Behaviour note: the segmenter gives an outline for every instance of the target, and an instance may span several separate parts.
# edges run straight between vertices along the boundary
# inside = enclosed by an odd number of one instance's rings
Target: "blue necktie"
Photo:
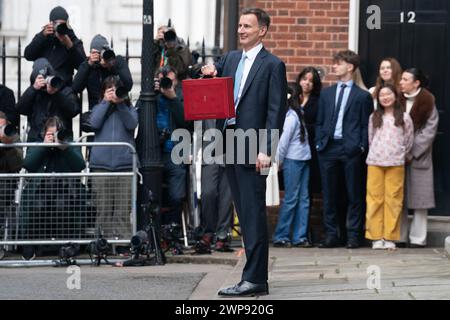
[[[347,85],[346,84],[342,84],[340,93],[337,104],[335,107],[335,110],[333,120],[333,124],[331,132],[332,137],[333,137],[336,130],[336,127],[340,112],[342,108],[342,106],[345,90],[347,87]]]
[[[247,57],[244,53],[239,63],[238,67],[236,71],[235,77],[234,88],[234,99],[235,105],[237,105],[240,88],[243,76],[244,68],[245,61]]]

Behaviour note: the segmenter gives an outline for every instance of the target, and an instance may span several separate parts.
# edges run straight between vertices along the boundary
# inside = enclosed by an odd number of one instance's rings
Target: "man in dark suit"
[[[253,153],[249,150],[254,147],[247,140],[245,144],[245,154],[235,154],[233,164],[229,164],[227,159],[226,172],[239,218],[242,233],[246,252],[247,262],[244,269],[241,282],[235,286],[219,291],[220,296],[251,296],[268,294],[268,233],[267,229],[265,195],[266,191],[266,177],[260,173],[269,168],[271,163],[272,150],[276,150],[276,146],[272,145],[271,134],[272,130],[281,130],[286,112],[287,88],[286,71],[285,64],[279,59],[264,49],[262,42],[268,31],[270,24],[270,17],[262,9],[244,9],[240,18],[238,34],[243,51],[233,51],[224,56],[216,66],[209,65],[202,68],[202,74],[207,75],[215,75],[234,78],[234,94],[237,118],[217,121],[217,128],[222,131],[227,131],[226,152],[229,153],[231,147],[236,151],[236,138],[228,136],[231,129],[233,133],[238,134],[238,129],[248,132],[253,131],[258,136],[261,130],[268,130],[267,143],[257,145]],[[245,158],[244,164],[236,163],[237,158]]]
[[[347,249],[358,248],[363,228],[364,214],[363,210],[362,169],[362,157],[368,149],[368,121],[373,109],[373,101],[369,93],[358,87],[352,80],[352,76],[359,66],[361,58],[355,53],[349,50],[337,53],[334,57],[333,69],[338,78],[338,83],[322,91],[319,101],[318,114],[316,128],[316,148],[318,152],[323,186],[324,206],[324,224],[326,237],[319,247],[324,248],[331,248],[340,246],[337,211],[339,190],[343,185],[336,180],[341,171],[344,178],[348,200],[347,215]]]

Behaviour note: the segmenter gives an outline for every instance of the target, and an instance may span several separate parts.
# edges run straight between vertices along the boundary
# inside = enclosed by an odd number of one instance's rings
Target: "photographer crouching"
[[[47,59],[42,58],[35,61],[30,79],[32,84],[22,95],[17,105],[20,114],[28,116],[29,129],[27,142],[38,142],[43,141],[41,135],[43,131],[44,125],[48,118],[56,116],[61,120],[66,130],[70,132],[71,137],[73,137],[72,124],[72,119],[80,113],[81,107],[78,98],[67,84],[65,80],[55,73],[54,69]]]
[[[75,224],[79,217],[73,202],[73,194],[77,188],[77,178],[45,178],[29,179],[23,191],[21,202],[21,216],[22,236],[29,240],[48,240],[54,238],[70,238],[78,235],[79,229]],[[52,148],[40,146],[28,148],[23,167],[30,173],[72,173],[81,172],[86,166],[80,148],[73,147],[68,145],[72,140],[70,134],[65,128],[62,120],[57,117],[51,117],[45,121],[42,131],[43,138],[40,142],[47,144],[56,144]],[[32,246],[24,246],[22,254],[25,260],[34,259],[36,247]]]

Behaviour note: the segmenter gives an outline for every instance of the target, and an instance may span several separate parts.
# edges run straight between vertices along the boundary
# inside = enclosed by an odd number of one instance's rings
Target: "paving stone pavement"
[[[430,299],[443,300],[450,300],[450,261],[447,256],[444,249],[399,249],[393,252],[383,251],[376,251],[366,248],[354,250],[340,249],[300,249],[294,248],[288,249],[270,248],[270,254],[269,283],[270,295],[265,297],[249,298],[244,300],[426,300]],[[225,280],[221,287],[232,285],[240,281],[240,274],[246,260],[241,259],[233,271]],[[221,299],[216,295],[211,299]]]

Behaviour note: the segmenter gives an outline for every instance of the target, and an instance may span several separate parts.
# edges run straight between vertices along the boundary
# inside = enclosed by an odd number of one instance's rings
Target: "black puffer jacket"
[[[42,68],[47,68],[50,74],[55,73],[46,59],[38,59],[33,66],[33,72],[31,76],[31,86],[24,92],[17,105],[20,114],[27,116],[30,129],[27,141],[32,142],[42,141],[42,133],[44,125],[47,119],[54,116],[58,116],[63,122],[65,128],[72,132],[72,119],[80,113],[81,107],[78,98],[70,87],[65,87],[55,94],[51,95],[44,90],[36,90],[33,86],[35,80]]]
[[[69,86],[72,82],[72,78],[74,73],[74,69],[78,69],[81,63],[86,60],[86,56],[82,41],[78,39],[72,30],[70,30],[68,35],[71,39],[73,43],[73,47],[71,49],[67,49],[55,36],[50,36],[46,37],[42,32],[36,34],[32,41],[25,49],[24,56],[29,61],[34,61],[40,58],[46,58],[51,64],[58,75],[65,79]]]

